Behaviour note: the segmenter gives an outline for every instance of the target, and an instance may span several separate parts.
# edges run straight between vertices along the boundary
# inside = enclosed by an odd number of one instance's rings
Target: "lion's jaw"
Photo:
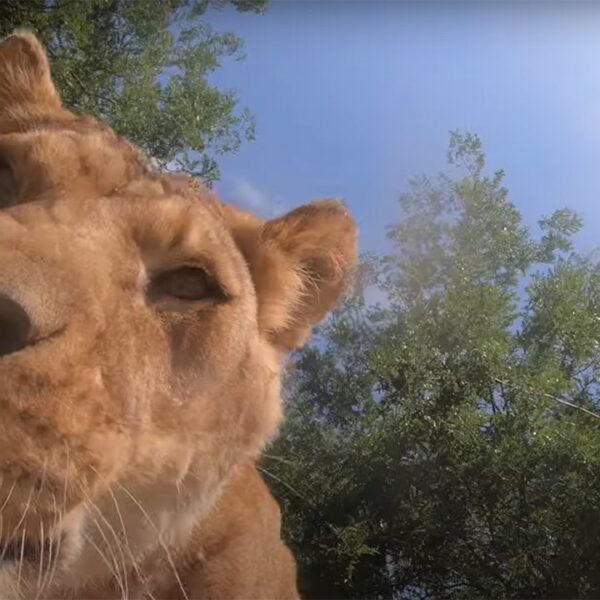
[[[132,598],[152,597],[158,591],[181,586],[180,549],[186,547],[193,527],[206,512],[223,485],[223,481],[215,478],[209,488],[186,479],[175,486],[170,482],[162,484],[155,482],[146,486],[127,486],[102,495],[91,505],[82,505],[70,511],[55,530],[53,543],[45,542],[43,559],[39,554],[32,560],[6,562],[0,568],[0,592],[3,598],[68,597],[95,598],[117,597]]]

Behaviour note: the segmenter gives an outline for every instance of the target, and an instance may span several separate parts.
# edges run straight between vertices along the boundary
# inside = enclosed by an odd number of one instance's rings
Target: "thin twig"
[[[539,392],[535,390],[526,388],[525,386],[511,384],[498,378],[494,378],[495,381],[500,384],[505,386],[523,390],[533,394],[539,394],[546,398],[575,409],[585,413],[597,419],[600,419],[600,414],[575,404],[572,402],[545,392]]]

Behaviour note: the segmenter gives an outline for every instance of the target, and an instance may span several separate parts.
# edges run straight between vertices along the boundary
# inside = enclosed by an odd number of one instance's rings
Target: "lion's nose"
[[[31,329],[31,321],[25,309],[19,304],[7,296],[0,295],[0,357],[19,351],[27,345]]]

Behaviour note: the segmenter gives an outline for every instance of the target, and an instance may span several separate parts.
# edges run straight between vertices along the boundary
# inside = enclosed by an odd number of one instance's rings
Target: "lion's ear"
[[[0,42],[0,114],[12,105],[19,105],[26,104],[54,108],[60,108],[60,99],[51,78],[47,56],[41,44],[33,34],[26,32],[18,32],[6,38]]]
[[[340,202],[329,200],[320,200],[304,205],[280,218],[265,222],[238,213],[234,219],[235,225],[232,232],[250,267],[257,295],[259,328],[273,343],[285,349],[298,348],[305,342],[313,325],[321,321],[335,305],[345,290],[349,274],[355,264],[356,246],[356,227],[345,206]]]

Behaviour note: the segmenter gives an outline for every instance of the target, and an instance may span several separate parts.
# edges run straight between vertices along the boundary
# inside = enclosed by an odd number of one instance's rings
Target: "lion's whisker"
[[[20,553],[18,565],[17,582],[16,586],[17,590],[17,594],[19,592],[22,574],[23,563],[24,561],[25,539],[26,530],[25,527],[22,531]]]
[[[54,513],[55,516],[52,531],[53,535],[51,535],[49,553],[49,562],[50,568],[42,583],[42,589],[38,591],[39,595],[51,587],[53,581],[60,556],[60,552],[62,541],[61,535],[56,536],[56,529],[57,525],[66,512],[66,504],[70,470],[70,461],[69,446],[65,444],[65,474],[63,482],[63,500],[62,509],[59,511],[56,500],[56,494],[52,494]],[[53,537],[57,536],[56,548],[54,549]],[[52,562],[53,551],[56,556]]]
[[[24,522],[30,507],[32,498],[33,497],[34,487],[32,486],[29,493],[27,501],[21,516],[19,520],[8,538],[3,550],[0,556],[0,562],[3,560],[9,547],[9,542],[12,541]]]
[[[116,565],[116,560],[112,566],[109,559],[99,546],[94,540],[92,536],[82,532],[83,539],[96,551],[107,567],[109,571],[120,588],[123,600],[128,600],[121,580],[121,575]],[[115,560],[113,553],[113,560]]]
[[[120,555],[121,560],[122,576],[119,571],[119,580],[121,583],[122,590],[125,600],[128,596],[128,574],[126,561],[121,546],[120,541],[115,531],[94,502],[86,495],[87,499],[86,504],[95,510],[109,529],[115,538],[117,549]],[[116,569],[119,570],[119,561],[112,544],[107,537],[100,523],[95,517],[91,515],[92,520],[99,532],[107,549],[113,558]]]
[[[42,468],[42,475],[39,484],[38,495],[37,493],[36,502],[37,500],[38,502],[46,482],[47,470],[47,458],[45,458],[44,461]]]
[[[108,491],[114,503],[116,512],[118,516],[123,534],[125,548],[129,555],[133,567],[143,585],[147,579],[142,572],[136,559],[132,552],[125,523],[116,497],[111,487],[109,485]]]
[[[44,561],[44,541],[45,535],[43,523],[43,519],[41,517],[40,522],[40,540],[39,563],[38,574],[36,584],[36,590],[39,590],[41,585],[43,569]]]
[[[3,503],[0,507],[0,514],[1,514],[8,503],[13,493],[16,486],[17,481],[15,480],[14,479],[8,494]]]
[[[53,492],[52,496],[54,512],[54,520],[52,528],[50,532],[49,540],[48,559],[48,565],[47,572],[44,576],[41,585],[38,589],[36,597],[36,600],[40,597],[42,593],[50,587],[59,558],[59,553],[61,545],[61,536],[57,537],[56,546],[56,550],[54,546],[54,533],[59,520],[63,518],[64,512],[59,511],[56,501],[56,496]]]
[[[158,542],[165,551],[169,563],[185,600],[189,600],[188,596],[178,571],[175,565],[173,558],[169,549],[162,538],[162,534],[148,513],[140,502],[125,486],[118,482],[115,483],[117,484],[138,508],[149,523],[157,535]]]

